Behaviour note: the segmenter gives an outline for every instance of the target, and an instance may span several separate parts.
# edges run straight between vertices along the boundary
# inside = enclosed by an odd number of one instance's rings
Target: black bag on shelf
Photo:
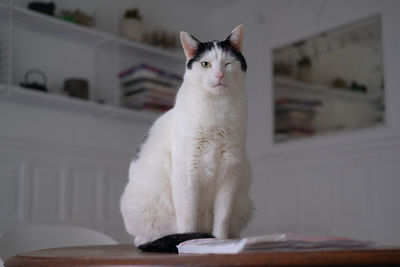
[[[54,16],[55,6],[56,5],[52,2],[47,3],[41,2],[32,2],[28,4],[28,9],[29,9],[45,14],[52,16]]]
[[[47,78],[45,74],[41,71],[36,69],[30,69],[32,70],[28,70],[25,75],[24,82],[20,83],[20,86],[23,87],[28,88],[39,91],[46,92],[48,91],[46,86],[47,82]],[[32,82],[29,82],[29,77],[33,75],[33,74],[37,74],[42,78],[43,82],[44,83],[37,83],[36,81]]]

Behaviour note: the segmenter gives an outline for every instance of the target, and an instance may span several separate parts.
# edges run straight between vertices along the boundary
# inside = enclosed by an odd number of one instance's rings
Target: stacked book
[[[289,139],[293,137],[310,136],[315,134],[314,118],[316,113],[316,107],[322,105],[322,102],[314,100],[309,100],[289,98],[283,98],[275,100],[275,132],[277,136],[281,139]]]
[[[374,241],[358,240],[349,238],[332,236],[327,236],[321,235],[317,236],[313,235],[302,235],[290,233],[277,233],[268,235],[250,237],[239,239],[218,239],[214,238],[198,239],[191,240],[181,243],[177,246],[179,254],[235,254],[245,252],[285,251],[308,250],[327,250],[350,249],[363,249],[374,248],[378,244]]]
[[[121,104],[126,107],[137,109],[143,109],[160,111],[164,111],[168,110],[174,106],[176,94],[182,81],[182,76],[177,75],[146,64],[140,64],[140,65],[132,67],[120,73],[119,77],[122,91],[121,96]]]

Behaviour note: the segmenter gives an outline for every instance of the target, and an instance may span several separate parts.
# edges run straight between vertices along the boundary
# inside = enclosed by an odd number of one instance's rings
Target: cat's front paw
[[[228,237],[227,231],[223,231],[219,230],[221,231],[213,231],[212,235],[219,239],[227,239]]]
[[[150,240],[143,238],[139,237],[135,237],[134,240],[134,245],[137,247],[144,244],[148,242]]]

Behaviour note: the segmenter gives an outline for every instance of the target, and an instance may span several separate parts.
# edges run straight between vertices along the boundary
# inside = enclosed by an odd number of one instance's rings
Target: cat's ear
[[[193,58],[198,48],[198,46],[200,42],[193,36],[187,33],[182,31],[180,34],[180,37],[182,45],[186,58],[189,59]]]
[[[227,38],[227,40],[229,40],[233,47],[240,52],[242,51],[244,34],[244,26],[242,25],[240,25],[236,27]]]

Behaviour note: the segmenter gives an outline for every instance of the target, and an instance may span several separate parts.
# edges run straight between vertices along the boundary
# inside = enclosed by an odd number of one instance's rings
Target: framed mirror
[[[385,123],[384,85],[381,28],[381,20],[378,15],[367,19],[309,37],[277,48],[273,50],[274,123],[274,139],[275,143],[345,131],[378,126]]]

